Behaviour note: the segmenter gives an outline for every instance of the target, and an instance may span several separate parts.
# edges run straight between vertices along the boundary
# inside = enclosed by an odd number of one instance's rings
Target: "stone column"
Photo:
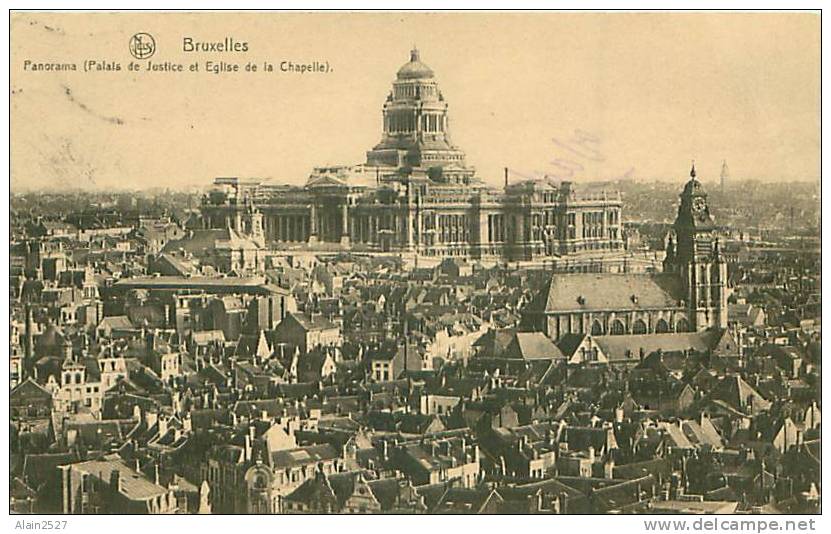
[[[310,227],[308,243],[311,244],[316,244],[318,240],[317,217],[317,213],[316,206],[314,202],[310,206]]]
[[[415,231],[418,227],[414,226],[418,224],[417,218],[408,206],[407,219],[407,243],[408,249],[413,249],[414,245],[418,245],[414,241],[414,237]],[[420,238],[421,233],[419,228],[417,233]]]
[[[342,217],[341,240],[341,244],[345,246],[350,246],[350,239],[348,222],[348,199],[344,199],[344,203],[342,207]]]
[[[420,210],[415,220],[417,227],[417,240],[416,245],[420,247],[425,242],[424,235],[424,224],[423,215]]]

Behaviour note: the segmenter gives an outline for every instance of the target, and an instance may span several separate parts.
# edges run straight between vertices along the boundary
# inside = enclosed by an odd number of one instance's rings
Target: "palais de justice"
[[[465,153],[450,140],[448,107],[431,69],[421,61],[418,50],[413,49],[409,61],[400,68],[382,108],[383,126],[381,141],[368,152],[365,164],[314,169],[304,186],[275,185],[249,179],[217,178],[214,190],[202,200],[203,229],[231,229],[239,234],[273,246],[303,246],[313,249],[348,249],[358,251],[405,252],[423,256],[505,261],[532,261],[550,258],[610,258],[623,254],[622,218],[620,193],[578,188],[570,182],[554,183],[548,180],[526,180],[509,184],[507,168],[503,190],[486,185],[466,162]]]

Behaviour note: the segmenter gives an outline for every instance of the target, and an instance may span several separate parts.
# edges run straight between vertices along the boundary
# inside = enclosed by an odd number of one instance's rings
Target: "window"
[[[610,330],[611,335],[621,335],[625,334],[625,326],[620,320],[616,319],[612,323]]]

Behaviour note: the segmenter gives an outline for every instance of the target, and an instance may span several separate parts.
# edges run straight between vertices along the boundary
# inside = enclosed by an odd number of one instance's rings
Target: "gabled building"
[[[727,281],[727,263],[721,253],[715,225],[707,201],[707,195],[693,168],[683,191],[674,227],[675,240],[670,238],[664,263],[664,272],[656,274],[618,274],[600,273],[554,274],[544,288],[532,300],[523,312],[523,324],[526,329],[541,331],[556,341],[566,334],[617,335],[636,335],[702,331],[711,328],[728,328]]]

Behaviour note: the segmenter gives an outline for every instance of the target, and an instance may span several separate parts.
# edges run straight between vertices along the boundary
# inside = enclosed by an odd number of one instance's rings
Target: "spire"
[[[692,179],[695,179],[696,177],[695,164],[695,160],[693,159],[692,161],[690,175]]]
[[[414,44],[410,54],[410,60],[411,62],[415,62],[420,61],[420,56],[419,51],[416,46],[415,44]]]
[[[720,179],[720,183],[722,190],[725,188],[727,180],[729,176],[729,172],[726,160],[726,158],[723,162],[722,166]]]

